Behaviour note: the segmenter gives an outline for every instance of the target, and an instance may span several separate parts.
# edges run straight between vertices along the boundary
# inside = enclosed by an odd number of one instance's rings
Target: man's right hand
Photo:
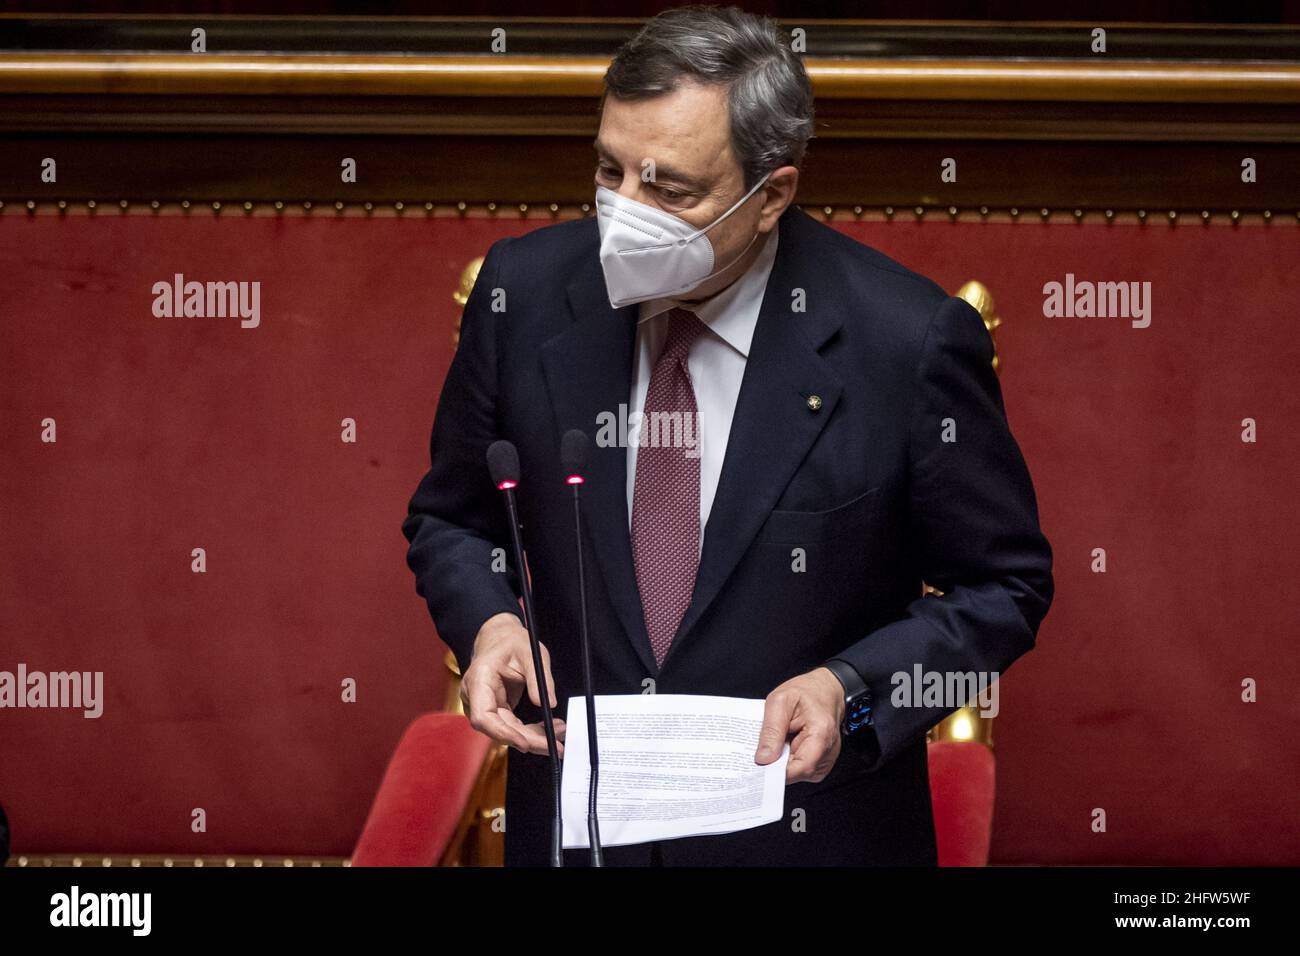
[[[525,688],[532,703],[540,707],[529,637],[517,614],[500,613],[487,620],[476,635],[470,666],[462,676],[460,696],[464,710],[474,728],[499,742],[507,744],[522,752],[546,755],[548,751],[544,727],[540,722],[525,725],[513,712]],[[547,648],[542,644],[541,651],[548,701],[553,709],[557,704]],[[563,756],[564,721],[556,715],[554,722],[559,754]]]

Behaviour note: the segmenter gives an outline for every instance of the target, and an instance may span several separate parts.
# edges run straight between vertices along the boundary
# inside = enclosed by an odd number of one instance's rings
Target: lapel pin
[[[821,397],[815,394],[808,396],[806,404],[809,410],[813,412],[818,412],[821,408],[823,403]]]

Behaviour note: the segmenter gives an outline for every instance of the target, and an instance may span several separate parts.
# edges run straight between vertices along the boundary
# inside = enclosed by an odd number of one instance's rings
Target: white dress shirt
[[[700,549],[724,460],[735,407],[766,286],[776,254],[778,235],[774,228],[752,266],[732,284],[698,306],[664,298],[641,302],[628,408],[629,415],[643,412],[652,371],[662,348],[667,329],[669,309],[677,307],[691,311],[709,328],[693,344],[686,359],[697,406],[700,461]],[[630,528],[632,513],[638,446],[630,440],[627,451],[627,502]]]

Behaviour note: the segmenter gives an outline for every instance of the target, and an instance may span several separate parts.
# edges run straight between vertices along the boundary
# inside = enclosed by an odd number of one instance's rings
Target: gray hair
[[[688,6],[669,10],[650,19],[641,30],[618,50],[604,77],[605,92],[621,99],[641,99],[672,93],[681,77],[727,87],[731,142],[744,172],[745,189],[751,188],[766,172],[784,165],[799,165],[813,131],[813,97],[810,83],[800,57],[792,51],[788,37],[772,19],[729,7]]]

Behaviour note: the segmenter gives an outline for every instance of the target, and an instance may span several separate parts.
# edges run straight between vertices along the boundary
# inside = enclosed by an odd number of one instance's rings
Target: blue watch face
[[[852,733],[871,723],[871,707],[869,697],[865,695],[857,695],[847,703],[844,723],[846,733]]]

